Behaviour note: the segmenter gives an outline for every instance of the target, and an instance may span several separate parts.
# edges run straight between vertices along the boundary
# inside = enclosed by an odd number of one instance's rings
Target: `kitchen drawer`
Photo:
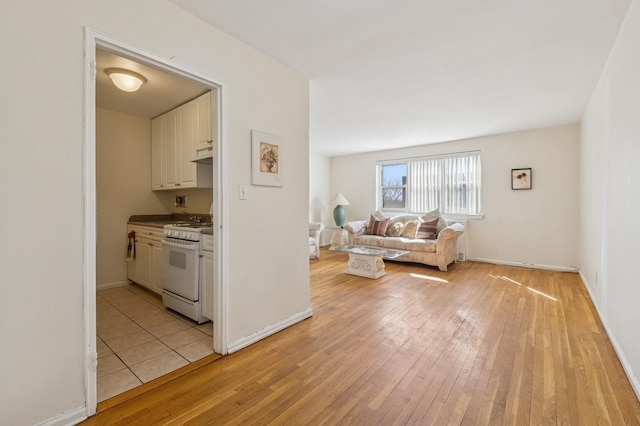
[[[162,241],[164,236],[163,232],[163,228],[150,227],[135,225],[127,225],[128,232],[135,231],[136,235],[136,241],[138,237],[139,238],[144,238],[156,241]]]

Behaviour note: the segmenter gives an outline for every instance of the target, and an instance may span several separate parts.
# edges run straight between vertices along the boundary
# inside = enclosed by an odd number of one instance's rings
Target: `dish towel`
[[[126,259],[127,261],[131,261],[135,260],[136,255],[135,242],[135,231],[132,231],[128,233],[128,240],[127,255]]]

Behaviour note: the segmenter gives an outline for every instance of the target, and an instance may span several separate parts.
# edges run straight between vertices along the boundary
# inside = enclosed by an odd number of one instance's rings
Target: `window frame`
[[[444,160],[453,158],[478,156],[480,163],[480,179],[476,184],[480,186],[478,203],[480,207],[478,212],[470,213],[459,213],[452,213],[444,212],[442,207],[444,202],[445,194],[445,181],[441,178],[438,208],[442,214],[450,218],[469,219],[474,218],[479,219],[483,218],[482,207],[482,182],[481,151],[479,150],[470,151],[407,158],[388,160],[382,160],[376,161],[376,208],[386,212],[414,214],[423,214],[427,212],[421,212],[411,211],[409,199],[410,198],[411,168],[409,163],[414,162],[437,160]],[[405,164],[407,171],[406,183],[402,186],[405,188],[405,208],[387,208],[383,207],[383,190],[382,179],[382,171],[384,166],[392,165]],[[441,176],[444,177],[444,170],[440,170]]]
[[[407,163],[403,161],[392,161],[377,165],[377,184],[379,188],[377,192],[378,195],[377,200],[377,204],[381,210],[385,211],[394,212],[406,212],[408,207],[407,198],[407,190],[408,174],[409,172]],[[383,170],[384,166],[389,166],[400,165],[404,163],[406,170],[406,174],[404,184],[398,185],[384,186],[382,181],[383,177]],[[384,190],[387,188],[403,188],[403,200],[405,207],[403,208],[393,208],[389,207],[383,208],[384,200]]]

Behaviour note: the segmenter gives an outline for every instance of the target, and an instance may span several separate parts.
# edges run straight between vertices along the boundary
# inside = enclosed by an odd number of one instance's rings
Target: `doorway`
[[[225,107],[222,101],[223,85],[211,79],[170,63],[164,59],[124,44],[109,37],[87,29],[85,35],[85,264],[85,357],[87,361],[85,386],[87,399],[88,415],[94,414],[97,406],[97,358],[98,340],[96,336],[97,323],[96,314],[98,247],[99,237],[97,215],[97,208],[100,204],[97,177],[97,144],[96,139],[97,117],[96,105],[97,58],[98,54],[109,54],[126,61],[131,61],[178,79],[189,85],[213,91],[216,97],[215,121],[219,124],[214,128],[218,141],[214,148],[212,168],[214,187],[210,194],[214,227],[214,254],[213,265],[214,289],[213,293],[214,309],[213,330],[213,350],[222,355],[226,354],[226,304],[224,286],[225,257],[223,247],[225,230],[221,226],[224,210],[222,203],[224,196],[225,169],[223,155],[225,155],[223,131],[224,124],[221,119],[221,112]],[[153,293],[145,294],[143,288],[140,293],[134,295],[153,303]],[[162,198],[173,197],[172,193],[157,196],[162,204]],[[111,293],[119,292],[116,285]],[[135,109],[135,105],[133,101],[130,106]]]

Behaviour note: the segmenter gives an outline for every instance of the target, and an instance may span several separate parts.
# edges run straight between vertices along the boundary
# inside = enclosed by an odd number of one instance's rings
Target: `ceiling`
[[[598,79],[631,0],[483,0],[407,0],[396,2],[388,0],[242,0],[169,0],[175,4],[255,48],[305,74],[310,80],[310,151],[329,156],[439,142],[578,122]]]
[[[170,110],[195,98],[209,90],[205,87],[192,82],[183,78],[102,50],[96,50],[96,106],[102,108],[113,110],[150,119]],[[129,93],[121,91],[115,87],[106,73],[106,68],[123,68],[139,73],[148,80],[138,91]]]

